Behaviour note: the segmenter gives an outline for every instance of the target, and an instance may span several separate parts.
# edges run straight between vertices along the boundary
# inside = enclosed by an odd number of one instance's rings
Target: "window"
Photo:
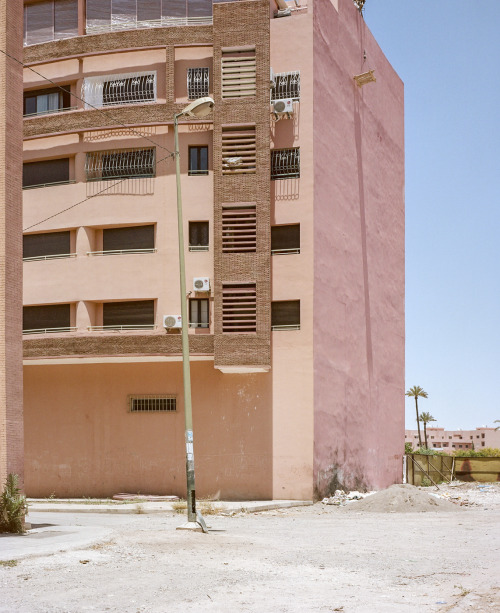
[[[23,164],[23,188],[34,187],[38,187],[52,184],[65,183],[69,183],[69,158],[61,158],[52,160],[33,162]]]
[[[23,260],[29,260],[47,259],[55,257],[69,257],[71,249],[70,246],[70,231],[65,231],[61,232],[54,232],[23,235]]]
[[[209,247],[209,221],[194,221],[189,223],[189,251],[208,251]]]
[[[78,36],[78,0],[46,0],[46,1],[24,6],[24,45],[32,45],[49,41]]]
[[[485,439],[483,438],[485,438],[485,434],[483,432],[481,435],[481,438]]]
[[[154,251],[155,243],[155,229],[154,225],[147,225],[143,226],[138,226],[103,229],[103,253],[113,254],[113,253]]]
[[[86,108],[100,107],[121,104],[140,104],[152,102],[156,102],[157,90],[156,72],[139,72],[125,74],[90,77],[85,79],[82,88],[82,97],[86,102]]]
[[[224,333],[255,333],[257,329],[256,284],[224,284],[222,290],[222,328]]]
[[[483,440],[481,443],[482,448],[483,447],[485,446],[485,442]]]
[[[272,302],[271,309],[271,322],[272,330],[296,330],[300,329],[300,300],[294,300],[292,301],[282,301]]]
[[[291,99],[295,101],[300,101],[300,74],[299,70],[294,72],[287,72],[274,74],[274,80],[273,78],[274,85],[271,89],[271,103],[279,99]]]
[[[204,67],[200,68],[187,68],[187,80],[188,100],[195,100],[201,97],[205,97],[209,95],[209,67]]]
[[[256,92],[256,63],[255,48],[247,49],[239,49],[230,48],[222,50],[222,98],[239,98],[251,96],[255,96]]]
[[[156,148],[149,148],[147,149],[141,149],[110,151],[103,151],[87,153],[86,158],[86,176],[88,181],[104,179],[122,178],[155,177],[156,162],[155,157]]]
[[[195,328],[209,328],[209,299],[190,299],[189,304],[189,323],[190,327]]]
[[[119,329],[125,328],[134,329],[143,329],[154,328],[155,315],[154,310],[154,300],[145,300],[141,301],[117,302],[103,303],[103,327]]]
[[[222,204],[222,251],[225,253],[233,253],[256,252],[256,205],[253,203],[243,203],[239,204]]]
[[[71,313],[71,304],[55,304],[53,305],[27,306],[23,307],[23,332],[34,333],[71,331],[70,323]]]
[[[54,88],[34,91],[24,93],[24,105],[23,112],[24,116],[36,115],[52,113],[70,109],[71,103],[70,86],[66,86],[67,89]]]
[[[256,139],[255,126],[244,126],[236,128],[228,127],[222,129],[222,174],[255,174],[256,170]]]
[[[275,255],[278,254],[295,254],[300,253],[300,224],[289,225],[275,226],[271,228],[271,253]]]
[[[276,180],[276,179],[299,178],[300,176],[300,148],[292,148],[290,149],[276,149],[271,151],[271,179]]]
[[[189,166],[188,175],[208,175],[208,146],[189,146]]]
[[[128,400],[129,412],[176,412],[176,395],[163,395],[129,395]]]

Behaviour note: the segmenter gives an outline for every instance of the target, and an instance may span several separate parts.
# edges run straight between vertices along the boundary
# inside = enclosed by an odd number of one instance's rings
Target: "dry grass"
[[[0,567],[10,567],[8,568],[16,567],[18,564],[18,560],[0,560]]]
[[[197,501],[197,509],[204,515],[216,515],[225,510],[224,505],[218,503],[212,500],[203,500]],[[175,512],[179,514],[184,514],[187,510],[187,502],[184,500],[180,500],[180,501],[172,503],[172,507]]]

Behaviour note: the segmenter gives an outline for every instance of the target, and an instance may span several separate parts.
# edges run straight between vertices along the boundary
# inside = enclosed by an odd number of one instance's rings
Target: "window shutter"
[[[23,187],[29,187],[31,186],[65,182],[69,181],[69,158],[62,158],[53,160],[34,162],[23,164]]]
[[[227,49],[222,51],[222,98],[255,96],[256,92],[256,64],[255,49],[246,50],[232,49]]]
[[[255,204],[242,204],[236,205],[232,204],[230,205],[223,205],[222,212],[222,251],[225,253],[231,253],[256,252],[256,208]]]
[[[154,300],[146,300],[142,301],[116,302],[103,303],[103,326],[133,325],[154,325]]]
[[[300,251],[300,224],[277,226],[271,228],[271,251],[277,253],[281,252],[288,253],[293,251],[298,252]]]
[[[54,29],[56,33],[54,35],[55,39],[60,39],[78,36],[78,0],[58,0],[55,4],[54,19],[55,25]]]
[[[222,133],[222,174],[254,174],[256,171],[256,134],[254,125],[236,128],[223,128]]]
[[[50,1],[25,6],[26,45],[31,45],[50,41],[54,39],[54,4],[52,0]]]
[[[100,31],[105,31],[110,29],[111,25],[111,0],[86,0],[86,13],[87,17],[86,21],[87,31],[88,34],[96,33]]]
[[[103,229],[103,251],[125,250],[146,249],[154,249],[154,225],[141,226]]]
[[[224,284],[222,294],[222,325],[224,333],[255,333],[257,328],[256,288],[256,284]]]
[[[70,231],[54,232],[38,234],[23,235],[23,258],[28,258],[41,257],[55,255],[70,254]]]
[[[280,328],[287,327],[300,327],[300,300],[294,300],[292,301],[280,301],[272,303],[271,316],[271,321],[272,327],[276,327]]]
[[[28,306],[23,308],[23,330],[31,330],[51,328],[70,328],[70,304],[56,304],[54,305]]]

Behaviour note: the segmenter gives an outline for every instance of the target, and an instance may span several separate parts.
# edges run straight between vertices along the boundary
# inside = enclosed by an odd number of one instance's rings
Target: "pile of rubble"
[[[357,500],[361,500],[366,497],[375,493],[376,492],[372,492],[362,493],[358,491],[352,491],[347,493],[342,490],[336,490],[333,496],[324,498],[322,501],[323,504],[330,505],[343,506],[349,503]]]

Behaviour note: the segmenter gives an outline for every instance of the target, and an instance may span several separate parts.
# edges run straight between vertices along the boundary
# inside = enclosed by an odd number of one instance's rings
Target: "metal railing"
[[[86,103],[86,108],[101,107],[126,104],[139,104],[152,103],[156,102],[157,96],[157,86],[156,71],[150,71],[148,72],[140,72],[100,76],[94,77],[87,77],[82,86],[82,97]]]
[[[96,251],[92,251],[86,252],[88,256],[99,256],[116,255],[137,254],[154,253],[158,252],[156,248],[149,248],[147,249],[134,249],[114,250]]]
[[[26,190],[38,188],[63,185],[74,184],[76,183],[76,180],[65,180],[63,181],[37,184],[33,185],[23,186],[22,190]]]
[[[56,109],[52,109],[26,114],[23,115],[24,118],[30,118],[38,116],[41,116],[49,114],[59,113],[69,111],[73,111],[78,110],[78,107],[74,106],[75,107],[65,107]]]
[[[157,325],[155,324],[132,324],[130,325],[117,325],[95,326],[88,326],[88,331],[108,331],[106,330],[115,331],[140,330],[151,330],[156,329]]]
[[[132,19],[127,21],[113,22],[101,25],[92,24],[87,21],[86,28],[86,34],[97,34],[109,32],[136,29],[144,29],[164,27],[199,25],[212,25],[213,21],[212,15],[208,16],[192,17],[185,16],[181,17],[165,16],[162,19],[138,21]]]
[[[189,248],[189,252],[205,252],[209,251],[209,246],[207,245],[190,245]]]
[[[23,261],[25,262],[32,261],[44,260],[55,259],[64,259],[77,257],[77,253],[69,253],[67,254],[60,254],[40,256],[27,257],[23,257]]]
[[[271,252],[272,255],[281,255],[296,254],[300,254],[300,248],[289,248],[285,249],[272,249]]]
[[[271,179],[276,180],[276,179],[299,178],[300,176],[300,148],[291,148],[289,149],[277,149],[271,150]]]
[[[274,85],[271,89],[271,102],[281,99],[290,99],[293,101],[300,101],[300,71],[292,71],[294,72],[277,73],[273,75],[273,81]]]
[[[275,325],[271,326],[271,330],[274,331],[283,331],[296,330],[300,330],[300,324],[291,324],[287,325],[283,324],[284,325]]]
[[[85,172],[87,181],[118,178],[154,177],[156,166],[156,148],[148,148],[146,149],[130,149],[88,152],[86,155]]]
[[[73,332],[77,331],[77,327],[63,327],[59,328],[47,328],[31,329],[23,330],[23,335],[34,334],[58,333]]]

